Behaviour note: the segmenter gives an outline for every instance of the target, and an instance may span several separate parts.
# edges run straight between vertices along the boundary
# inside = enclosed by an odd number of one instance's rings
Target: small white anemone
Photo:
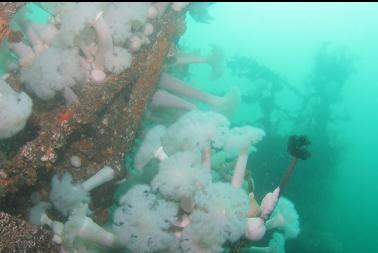
[[[167,129],[167,133],[162,138],[162,143],[165,150],[168,154],[171,154],[178,151],[190,150],[196,152],[201,152],[210,146],[216,148],[221,148],[228,130],[230,122],[223,115],[212,112],[205,112],[194,110],[181,116],[178,121],[173,124]]]
[[[153,189],[160,192],[165,197],[169,199],[178,200],[185,198],[192,198],[196,192],[201,190],[207,186],[211,181],[211,171],[208,169],[201,166],[200,154],[187,151],[185,152],[178,152],[161,162],[158,173],[154,178],[151,183]]]
[[[296,238],[300,232],[299,221],[299,216],[296,210],[294,205],[291,201],[284,197],[280,197],[278,201],[277,205],[272,214],[270,219],[266,223],[268,229],[272,229],[276,228],[282,231],[285,238]]]
[[[213,238],[218,238],[222,243],[228,240],[231,242],[235,242],[244,234],[246,227],[246,222],[249,205],[249,200],[247,194],[241,189],[235,188],[228,183],[214,183],[201,192],[197,193],[195,197],[195,202],[197,207],[192,214],[192,225],[196,227],[200,230],[206,231],[204,237],[208,237],[209,243],[215,239]]]
[[[136,185],[127,192],[120,200],[121,206],[114,211],[113,228],[123,246],[127,247],[133,252],[138,253],[167,252],[171,249],[176,247],[177,241],[174,235],[167,232],[170,226],[174,225],[177,220],[178,207],[175,203],[169,202],[159,198],[153,193],[148,185]]]
[[[166,128],[162,125],[158,125],[150,129],[149,129],[134,159],[134,166],[139,170],[143,169],[153,158],[158,159],[161,161],[166,160],[167,156],[164,151],[161,144],[161,137],[166,133]]]
[[[70,249],[75,248],[75,240],[82,239],[97,243],[103,246],[110,247],[114,246],[116,241],[116,237],[111,233],[102,228],[97,224],[90,218],[85,215],[88,213],[88,208],[87,204],[82,204],[74,209],[67,222],[65,223],[63,233],[63,244],[66,249]]]
[[[59,212],[65,216],[67,216],[77,207],[82,203],[89,203],[90,199],[89,192],[93,189],[104,183],[113,179],[114,175],[114,170],[106,165],[94,175],[88,179],[81,183],[75,184],[72,182],[73,180],[72,176],[68,173],[64,174],[60,181],[56,174],[52,179],[52,188],[49,197],[54,206]]]
[[[25,127],[27,121],[31,114],[33,104],[31,99],[25,92],[18,93],[11,88],[1,77],[0,80],[0,139],[7,138],[15,135]]]

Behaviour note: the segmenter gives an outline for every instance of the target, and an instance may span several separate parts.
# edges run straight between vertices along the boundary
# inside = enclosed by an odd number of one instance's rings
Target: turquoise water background
[[[336,166],[331,167],[333,177],[328,180],[330,184],[325,185],[313,177],[306,177],[306,173],[297,171],[297,183],[291,187],[291,201],[310,204],[319,202],[314,197],[305,199],[303,195],[296,195],[295,190],[299,192],[302,188],[294,189],[293,186],[310,185],[317,189],[319,196],[328,195],[327,202],[323,202],[311,211],[311,215],[317,214],[321,215],[323,235],[330,240],[322,239],[319,243],[330,244],[323,248],[331,250],[317,252],[378,252],[376,238],[378,234],[378,100],[378,3],[216,3],[208,10],[214,19],[210,24],[195,23],[188,15],[186,31],[179,43],[188,51],[200,49],[203,56],[210,52],[210,44],[216,44],[224,50],[228,62],[235,55],[250,57],[278,73],[300,90],[304,90],[306,81],[314,63],[314,55],[325,42],[347,50],[354,58],[354,70],[341,92],[337,94],[341,99],[334,109],[347,116],[347,120],[332,122],[332,136],[339,149]],[[202,90],[216,94],[223,94],[233,86],[238,86],[243,94],[247,94],[256,84],[245,78],[234,76],[228,68],[217,80],[209,80],[210,68],[206,65],[195,65],[190,68],[190,76],[188,83]],[[252,123],[260,117],[261,113],[254,102],[243,102],[231,119],[234,124]],[[277,103],[294,114],[301,112],[300,101],[289,94],[281,93],[277,99]],[[308,243],[311,238],[307,236],[292,240],[288,252],[313,252],[307,248],[314,244]],[[304,207],[299,214],[307,223],[301,225],[303,234],[312,234],[308,231],[317,224],[312,224]],[[296,129],[294,125],[287,122],[279,130],[278,134],[285,135],[299,131],[304,134],[306,129]],[[38,13],[32,18],[45,22],[46,16]],[[271,155],[275,156],[279,150],[271,149]],[[322,138],[313,137],[312,142],[315,143]],[[298,250],[296,244],[304,245]]]
[[[315,53],[324,42],[344,48],[354,57],[354,71],[339,94],[341,99],[337,107],[348,116],[348,120],[333,124],[333,129],[337,132],[341,150],[336,167],[330,168],[336,172],[330,186],[323,188],[321,184],[311,178],[302,178],[303,184],[319,185],[319,195],[328,195],[332,196],[326,206],[319,206],[316,211],[323,215],[324,233],[332,236],[331,243],[338,244],[337,248],[343,252],[378,252],[376,237],[378,233],[378,158],[378,131],[378,3],[217,3],[210,7],[210,13],[214,19],[210,24],[197,23],[187,16],[187,30],[179,43],[190,49],[200,49],[204,55],[209,51],[208,45],[213,43],[219,45],[225,52],[228,61],[235,55],[251,57],[288,79],[290,83],[302,89],[313,62]],[[242,93],[246,93],[254,84],[246,79],[233,76],[227,68],[224,75],[217,80],[208,80],[209,67],[200,65],[191,67],[191,78],[189,83],[208,92],[222,93],[234,85],[240,86]],[[233,118],[233,123],[249,121],[258,118],[258,111],[253,104],[243,103]],[[298,101],[284,94],[279,97],[279,103],[293,112],[300,112]],[[282,133],[295,132],[291,125],[281,129]],[[306,199],[310,203],[317,199]],[[299,215],[306,216],[305,212]]]

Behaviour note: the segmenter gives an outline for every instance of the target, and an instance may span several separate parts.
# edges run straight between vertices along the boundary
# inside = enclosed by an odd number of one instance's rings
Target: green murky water
[[[298,208],[301,221],[301,235],[295,240],[288,242],[287,252],[376,252],[378,248],[375,242],[375,237],[378,233],[377,204],[378,189],[377,185],[378,173],[377,147],[378,107],[377,99],[378,91],[378,32],[378,5],[374,3],[218,3],[211,7],[211,13],[214,19],[209,25],[197,24],[188,18],[188,28],[180,43],[189,47],[205,49],[204,45],[215,43],[224,49],[229,63],[236,56],[248,59],[253,59],[259,64],[267,68],[304,93],[314,92],[314,100],[305,107],[306,99],[297,96],[286,88],[277,92],[272,100],[271,123],[279,119],[279,123],[268,129],[263,152],[261,146],[256,154],[258,162],[257,166],[252,155],[248,166],[260,176],[256,180],[258,189],[260,179],[267,183],[271,181],[262,170],[266,170],[271,174],[278,173],[286,166],[284,158],[281,163],[275,160],[285,148],[274,141],[281,141],[280,136],[298,132],[307,134],[311,137],[313,157],[307,161],[300,163],[286,191],[286,195],[290,197]],[[262,101],[247,98],[258,85],[258,80],[253,80],[253,75],[234,75],[229,65],[224,74],[219,80],[210,81],[206,78],[208,68],[192,66],[191,83],[212,92],[224,91],[233,85],[238,85],[241,89],[244,100],[232,121],[236,123],[254,122],[265,116],[261,112]],[[301,117],[292,121],[282,113],[276,111],[283,109],[289,111],[292,117]],[[253,70],[253,65],[239,62],[241,68]],[[260,161],[265,158],[267,165]],[[268,83],[271,76],[267,75]]]
[[[197,23],[188,14],[186,31],[177,44],[180,50],[202,55],[210,54],[213,44],[222,49],[225,56],[225,65],[223,73],[213,80],[209,79],[211,69],[205,64],[193,64],[188,71],[172,73],[177,77],[200,90],[217,95],[223,95],[236,85],[241,91],[242,103],[230,118],[231,126],[250,124],[263,128],[267,135],[257,146],[258,152],[250,155],[247,168],[255,180],[255,194],[259,200],[278,184],[290,161],[286,146],[288,136],[294,134],[306,134],[311,140],[311,159],[300,161],[283,193],[294,203],[299,213],[301,232],[298,238],[287,240],[286,252],[327,253],[378,252],[376,237],[378,233],[378,161],[377,157],[378,127],[378,3],[217,3],[209,7],[209,12],[213,18],[208,24]],[[46,22],[48,16],[38,11],[31,15],[36,22]],[[207,110],[209,106],[197,104],[200,109]],[[132,163],[132,157],[128,157],[125,163]],[[117,196],[123,191],[121,186]]]

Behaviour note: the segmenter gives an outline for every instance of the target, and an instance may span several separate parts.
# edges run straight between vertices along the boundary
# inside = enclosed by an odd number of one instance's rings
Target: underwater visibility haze
[[[0,224],[0,252],[97,252],[260,253],[329,253],[378,252],[376,237],[378,233],[378,148],[378,3],[225,3],[201,2],[84,3],[74,2],[54,3],[32,2],[25,3],[3,2],[0,6]]]

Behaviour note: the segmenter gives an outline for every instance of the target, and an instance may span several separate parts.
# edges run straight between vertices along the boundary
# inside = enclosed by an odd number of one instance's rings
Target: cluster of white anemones
[[[61,93],[68,105],[79,100],[75,90],[80,90],[87,81],[94,83],[103,83],[108,75],[112,73],[117,74],[130,67],[134,53],[150,42],[151,37],[156,31],[155,25],[157,19],[169,8],[175,11],[182,11],[189,3],[179,3],[159,2],[155,3],[143,2],[119,2],[99,3],[77,2],[47,3],[41,2],[36,4],[50,14],[49,23],[39,23],[28,18],[28,14],[31,3],[26,4],[14,17],[12,23],[23,35],[22,40],[17,42],[2,42],[1,47],[2,65],[6,65],[3,55],[10,55],[10,51],[17,55],[21,76],[21,80],[25,85],[26,91],[34,94],[41,99],[46,100],[54,98],[57,93]],[[23,92],[19,93],[13,92],[5,82],[1,79],[0,88],[0,105],[1,110],[0,119],[0,139],[13,136],[23,128],[32,111],[32,102],[28,95]]]

